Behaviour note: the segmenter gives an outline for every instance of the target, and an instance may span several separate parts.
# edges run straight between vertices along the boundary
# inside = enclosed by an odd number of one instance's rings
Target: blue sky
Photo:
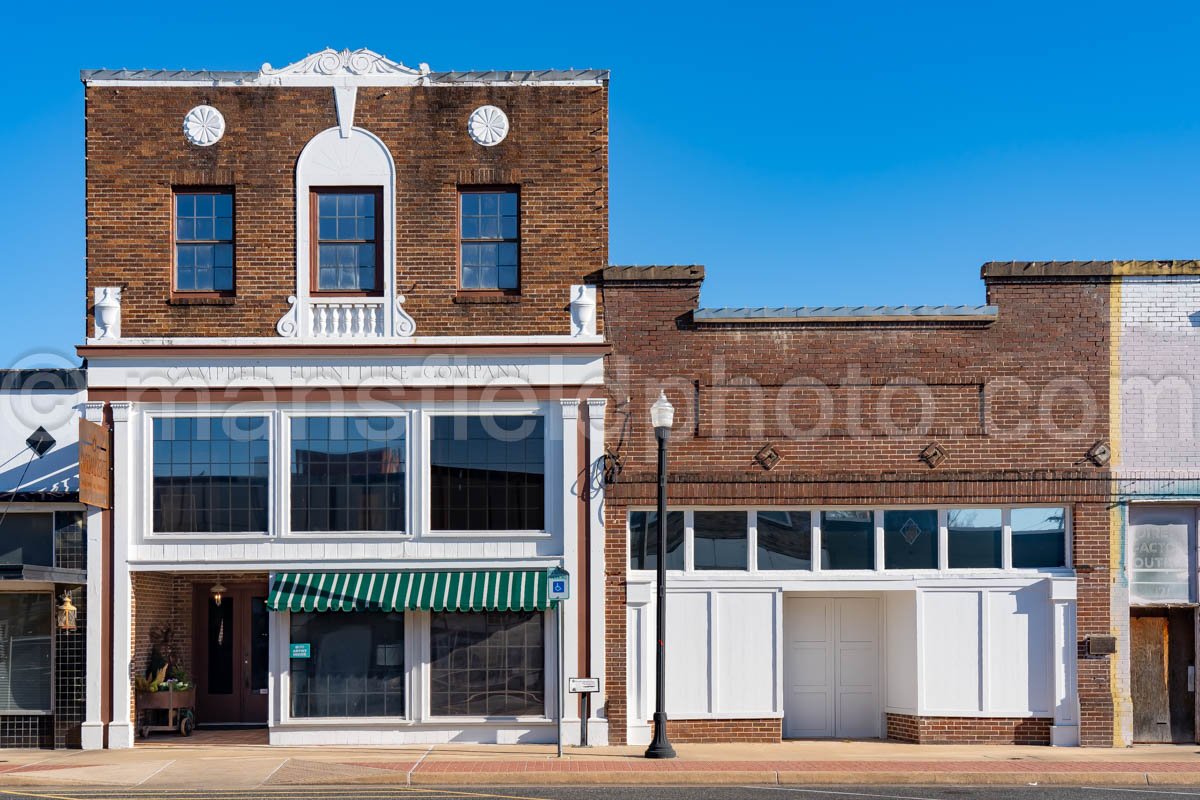
[[[265,60],[280,66],[324,47],[369,47],[410,65],[428,61],[434,69],[605,67],[611,70],[611,262],[616,263],[702,263],[708,267],[704,305],[982,303],[978,266],[989,259],[1200,257],[1200,71],[1193,56],[1200,37],[1200,6],[1194,3],[1038,2],[707,4],[701,3],[307,3],[69,3],[7,10],[0,157],[0,264],[0,360],[3,367],[68,361],[84,333],[83,109],[80,67],[169,67],[255,69]]]

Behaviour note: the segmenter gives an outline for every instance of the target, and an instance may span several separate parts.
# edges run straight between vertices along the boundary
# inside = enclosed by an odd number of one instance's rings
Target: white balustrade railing
[[[383,298],[365,298],[361,299],[326,300],[313,299],[308,302],[311,336],[319,338],[352,338],[379,337],[384,335],[385,321],[385,307]]]

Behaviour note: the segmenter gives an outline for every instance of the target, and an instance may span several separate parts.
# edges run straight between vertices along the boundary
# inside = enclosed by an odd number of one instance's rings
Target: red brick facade
[[[850,505],[993,503],[1064,503],[1073,517],[1073,560],[1078,573],[1078,637],[1110,633],[1109,474],[1087,460],[1090,447],[1109,438],[1109,292],[1105,277],[999,278],[987,281],[988,302],[1000,308],[994,322],[697,323],[691,316],[698,304],[702,267],[607,269],[603,283],[606,329],[614,350],[609,362],[607,435],[613,479],[606,499],[606,595],[610,739],[623,742],[626,729],[626,517],[629,506],[652,507],[655,495],[654,437],[648,423],[648,407],[663,387],[677,407],[670,447],[672,505],[751,507],[755,504]],[[1110,746],[1114,735],[1110,658],[1089,656],[1081,649],[1078,672],[1082,744]],[[949,456],[934,469],[921,460],[922,449],[936,441]],[[755,462],[755,454],[769,443],[781,458],[769,471]],[[997,740],[1030,737],[1024,727],[993,735]],[[933,727],[930,734],[954,739],[959,729]],[[813,386],[830,387],[823,398]]]
[[[962,717],[918,717],[909,715],[888,713],[886,717],[887,739],[918,744],[992,744],[1049,745],[1052,718],[984,718]]]
[[[777,742],[781,739],[781,718],[767,718],[765,719],[733,719],[729,720],[713,719],[687,719],[671,720],[669,724],[669,733],[672,743]]]
[[[95,286],[122,286],[122,335],[126,337],[205,336],[276,336],[275,323],[289,308],[287,298],[296,292],[296,159],[307,141],[337,124],[332,87],[172,87],[132,84],[86,87],[88,320]],[[569,287],[597,274],[607,263],[607,85],[369,87],[358,92],[354,124],[378,136],[390,149],[396,164],[396,280],[420,335],[567,334]],[[233,298],[172,299],[172,187],[231,186],[235,194],[236,292]],[[518,296],[483,297],[458,294],[458,186],[500,185],[518,186],[521,200],[521,290]],[[201,103],[217,106],[228,123],[223,139],[209,148],[189,145],[180,127],[188,110]],[[485,103],[503,107],[511,122],[511,134],[496,147],[481,147],[468,138],[466,121],[472,110]]]

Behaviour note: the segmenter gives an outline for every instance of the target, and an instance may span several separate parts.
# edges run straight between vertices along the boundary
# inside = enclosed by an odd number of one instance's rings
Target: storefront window
[[[938,565],[938,542],[939,530],[936,510],[884,511],[884,535],[885,569],[936,569]]]
[[[53,566],[54,518],[52,513],[8,513],[0,523],[0,563],[45,566]]]
[[[538,612],[440,612],[431,615],[431,680],[430,711],[433,716],[545,716],[545,658],[542,614]]]
[[[542,531],[545,525],[545,490],[544,419],[539,416],[440,416],[433,418],[430,449],[431,525],[434,530]]]
[[[66,569],[86,569],[86,547],[84,533],[84,515],[82,511],[57,511],[55,515],[54,566]]]
[[[747,570],[747,542],[748,538],[747,515],[745,511],[695,511],[694,516],[693,553],[695,570]]]
[[[1065,522],[1066,516],[1064,508],[1015,508],[1011,512],[1012,546],[1012,567],[1017,568],[1049,568],[1065,566]]]
[[[875,532],[873,511],[824,511],[821,517],[821,569],[826,570],[870,570],[875,568]]]
[[[636,570],[656,570],[658,566],[657,556],[658,552],[657,524],[658,516],[656,511],[636,511],[629,513],[630,556],[630,568]],[[665,530],[667,554],[666,568],[672,570],[683,570],[685,566],[684,542],[685,538],[685,524],[684,513],[680,511],[668,511]]]
[[[18,593],[0,593],[0,713],[51,711],[52,602],[50,594]]]
[[[173,417],[153,419],[153,528],[155,532],[205,533],[266,532],[268,523],[270,446],[268,418],[264,417]]]
[[[290,658],[291,716],[297,718],[326,717],[403,717],[405,713],[404,617],[402,613],[372,612],[326,613],[291,613],[290,644],[292,653],[306,656]]]
[[[401,417],[296,417],[291,420],[290,467],[291,473],[292,527],[293,531],[380,531],[401,532],[405,530],[406,492],[406,440],[405,420]]]
[[[947,513],[948,539],[948,566],[953,569],[962,568],[1001,568],[1003,543],[1002,513],[1001,509],[950,509]]]

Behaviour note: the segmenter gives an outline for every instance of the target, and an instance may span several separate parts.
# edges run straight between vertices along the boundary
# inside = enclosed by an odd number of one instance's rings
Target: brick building
[[[443,72],[405,66],[371,52],[326,50],[283,68],[248,71],[84,71],[87,135],[87,416],[112,430],[112,508],[88,514],[88,687],[82,746],[127,748],[156,717],[147,687],[168,678],[192,694],[199,724],[266,726],[270,743],[551,742],[561,705],[568,741],[645,742],[650,734],[656,512],[650,403],[664,390],[677,409],[670,459],[668,712],[675,741],[775,740],[796,737],[886,737],[915,742],[1008,742],[1107,746],[1144,738],[1194,738],[1195,691],[1177,681],[1194,665],[1198,475],[1193,480],[1194,392],[1171,382],[1194,361],[1199,267],[1191,262],[987,263],[983,307],[700,309],[703,268],[607,266],[607,73],[601,71]],[[1130,656],[1142,645],[1179,666],[1157,686]],[[562,682],[567,675],[600,679],[586,721]],[[550,600],[545,573],[561,566],[574,578],[571,600]]]
[[[602,603],[588,606],[586,585],[602,583],[598,506],[589,478],[603,446],[603,337],[594,281],[607,262],[607,73],[600,71],[441,72],[405,66],[368,51],[324,51],[282,68],[246,72],[85,70],[87,144],[87,342],[89,413],[113,429],[113,507],[88,523],[100,546],[87,556],[104,624],[88,630],[89,691],[84,747],[128,747],[162,720],[160,690],[172,685],[193,702],[197,724],[264,726],[270,742],[288,744],[553,741],[560,673],[587,677],[602,660]],[[559,566],[575,576],[575,597],[560,604],[548,597],[547,570]],[[592,741],[605,741],[606,723],[594,705]],[[569,731],[579,736],[578,710],[565,708]]]
[[[668,530],[668,712],[675,741],[776,740],[782,737],[877,737],[920,742],[1018,742],[1110,746],[1130,743],[1127,577],[1123,528],[1129,502],[1147,497],[1146,477],[1128,472],[1119,498],[1112,466],[1186,469],[1190,456],[1160,449],[1171,438],[1184,450],[1195,434],[1115,420],[1120,408],[1143,396],[1120,381],[1130,370],[1177,375],[1194,357],[1195,264],[1170,262],[985,264],[987,305],[978,307],[700,309],[701,267],[612,267],[602,277],[606,331],[613,349],[608,368],[610,477],[606,507],[607,667],[611,741],[648,742],[653,704],[653,571],[657,564],[654,449],[647,408],[662,389],[678,409],[671,437]],[[1152,519],[1157,536],[1181,538],[1174,604],[1194,602],[1194,506],[1176,504],[1171,520]],[[1178,665],[1194,665],[1192,608],[1180,609],[1185,638]],[[1173,500],[1195,499],[1193,483],[1172,483]],[[1160,632],[1169,620],[1162,608],[1153,611]],[[1194,393],[1184,386],[1187,427]],[[1172,686],[1181,706],[1195,698]],[[1162,347],[1166,328],[1173,330],[1172,348]]]

